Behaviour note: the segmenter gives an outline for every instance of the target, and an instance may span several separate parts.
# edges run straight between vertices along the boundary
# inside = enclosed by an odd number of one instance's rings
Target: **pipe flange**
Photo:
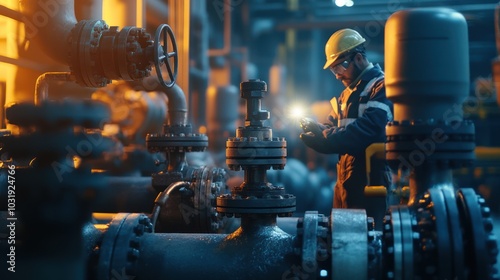
[[[103,238],[99,254],[98,266],[96,279],[100,280],[111,279],[117,275],[129,277],[137,277],[137,260],[140,256],[141,237],[145,234],[153,232],[153,226],[149,218],[144,214],[140,214],[118,213],[110,223],[108,229]]]
[[[383,233],[383,244],[382,248],[384,279],[411,279],[415,277],[419,277],[423,279],[435,279],[440,272],[438,268],[435,264],[439,263],[437,260],[437,243],[435,219],[431,198],[429,193],[425,193],[415,208],[409,208],[406,206],[391,206],[387,214],[384,218]]]
[[[375,220],[371,217],[367,217],[367,229],[368,251],[368,279],[383,279],[383,257],[382,253],[383,247],[383,231],[375,231]]]
[[[105,77],[100,73],[97,72],[97,64],[100,64],[98,57],[98,52],[100,39],[104,31],[108,30],[109,26],[102,20],[80,20],[71,31],[69,38],[70,50],[69,61],[69,65],[72,73],[75,77],[77,83],[83,86],[94,87],[103,87],[112,81]]]
[[[462,218],[464,231],[464,244],[466,244],[465,255],[467,256],[466,265],[470,267],[470,273],[469,277],[472,279],[498,279],[498,273],[494,266],[497,260],[498,248],[497,241],[493,232],[493,225],[490,214],[490,209],[486,206],[484,198],[476,194],[473,189],[464,188],[457,191],[457,202],[460,214]]]
[[[100,48],[101,61],[104,61],[103,68],[105,64],[116,66],[110,71],[106,71],[103,75],[110,75],[123,80],[137,80],[142,79],[150,75],[152,68],[152,66],[147,57],[145,50],[148,47],[152,46],[151,36],[146,33],[144,29],[130,26],[123,27],[119,32],[117,27],[112,26],[110,31],[105,33],[103,36],[110,38],[110,43],[106,44],[107,41],[102,40],[103,45]],[[109,56],[109,53],[113,53],[113,56]]]
[[[421,262],[417,266],[415,270],[416,273],[420,272],[422,277],[425,279],[429,279],[434,277],[438,277],[438,267],[435,265],[439,263],[437,256],[437,246],[435,222],[434,221],[435,217],[432,210],[432,201],[429,193],[427,193],[418,201],[417,208],[416,217],[418,225],[418,231],[420,239],[420,245],[417,252],[419,253]]]
[[[404,268],[402,260],[403,260],[403,247],[401,225],[401,221],[400,214],[398,206],[391,206],[388,213],[384,219],[384,225],[383,230],[385,238],[384,255],[386,256],[384,259],[384,264],[386,269],[386,273],[385,278],[390,279],[403,279],[402,276]]]
[[[301,263],[303,270],[309,273],[309,279],[315,279],[320,277],[320,271],[323,270],[328,271],[330,264],[330,256],[328,252],[328,245],[330,244],[329,233],[329,223],[328,218],[316,211],[306,211],[303,218],[299,218],[297,224],[297,237],[294,250],[296,254],[300,255],[302,261]]]
[[[474,160],[475,137],[474,124],[470,121],[447,123],[443,121],[435,122],[431,120],[426,123],[417,121],[413,122],[407,121],[400,122],[396,121],[389,123],[386,128],[387,141],[386,142],[386,159],[392,164],[406,163],[406,167],[411,168],[426,162],[430,162],[435,161],[439,164],[449,164],[450,167],[458,167],[470,164]]]
[[[447,205],[450,203],[445,201],[445,197],[440,189],[431,189],[425,193],[415,206],[416,212],[415,214],[417,222],[417,230],[419,237],[418,245],[415,246],[416,261],[414,273],[418,273],[425,279],[436,277],[440,279],[455,279],[454,273],[453,269],[454,261],[450,256],[453,252],[453,242],[450,236],[457,233],[450,231],[450,219],[458,219],[458,216],[453,217],[449,215]]]
[[[109,107],[102,102],[89,100],[71,100],[68,99],[60,101],[46,100],[37,106],[31,103],[16,103],[6,108],[6,117],[9,123],[23,127],[34,127],[54,129],[75,126],[81,126],[85,128],[102,128],[105,122],[110,121],[111,113]]]
[[[145,28],[128,27],[124,27],[121,32],[126,32],[128,36],[127,37],[127,43],[125,44],[126,54],[126,66],[129,71],[128,73],[128,77],[123,77],[123,79],[130,80],[139,80],[149,76],[152,70],[152,65],[147,57],[145,49],[152,46],[153,42],[150,34],[146,32]]]
[[[286,163],[287,150],[286,149],[286,142],[284,138],[274,137],[272,139],[260,140],[256,137],[231,137],[226,143],[226,164],[228,165],[229,169],[237,171],[248,166],[259,166],[267,169],[272,167],[274,169],[283,170]]]
[[[262,197],[225,194],[216,198],[217,211],[223,216],[231,217],[235,214],[239,216],[241,214],[277,214],[280,216],[285,216],[290,215],[296,210],[296,197],[290,194],[274,195],[267,194]]]
[[[411,215],[407,206],[391,206],[387,214],[384,218],[383,233],[383,238],[384,242],[382,247],[383,263],[385,275],[383,278],[388,279],[412,279],[414,275],[414,250],[418,247],[419,237],[419,233],[415,232],[414,228],[417,224],[415,218]]]
[[[451,234],[457,234],[451,231],[450,223],[452,219],[458,219],[459,217],[455,206],[455,211],[453,211],[447,207],[446,200],[441,189],[439,188],[432,188],[428,190],[432,203],[423,206],[430,209],[432,213],[435,230],[435,237],[437,249],[436,252],[436,262],[438,270],[438,277],[441,279],[454,279],[461,274],[456,275],[453,270],[454,266],[454,258],[449,257],[457,253],[459,258],[464,256],[460,256],[459,252],[455,252],[453,245],[453,240],[459,240],[453,238]],[[458,269],[464,269],[462,267]]]
[[[224,169],[212,167],[202,167],[194,169],[188,168],[184,174],[179,172],[160,173],[171,182],[168,186],[173,183],[182,181],[186,183],[186,186],[169,194],[168,203],[161,204],[158,220],[155,228],[157,232],[217,233],[219,229],[224,227],[225,221],[220,219],[215,207],[216,203],[215,201],[217,196],[228,193],[229,189],[225,183],[226,177],[226,172]],[[169,179],[170,175],[175,175],[174,179]]]
[[[363,209],[332,209],[329,224],[330,228],[329,233],[331,237],[331,243],[329,247],[331,255],[331,268],[328,275],[329,279],[366,279],[368,275],[368,233],[366,211]]]
[[[208,146],[208,137],[203,134],[184,134],[182,133],[177,135],[173,134],[148,134],[146,138],[146,146],[150,152],[198,152],[205,151]]]
[[[431,196],[433,192],[442,193],[442,197],[444,201],[445,208],[448,218],[447,223],[440,223],[437,216],[436,224],[437,222],[438,235],[440,228],[448,227],[449,237],[443,236],[438,240],[441,244],[450,245],[450,251],[447,255],[447,258],[452,262],[451,271],[453,274],[454,279],[465,280],[466,279],[464,275],[465,259],[464,244],[463,235],[458,233],[462,232],[462,228],[461,221],[456,199],[455,194],[452,188],[441,188],[437,190],[432,189]],[[448,241],[448,243],[444,243],[443,239]],[[445,257],[441,253],[440,258]],[[444,248],[440,248],[437,250],[444,250]],[[445,265],[448,262],[444,262]],[[433,201],[435,200],[433,196]]]
[[[193,172],[193,176],[192,185],[198,190],[194,192],[193,203],[194,209],[199,209],[201,212],[199,216],[199,224],[204,232],[218,232],[220,228],[224,228],[224,223],[222,219],[220,219],[216,208],[216,198],[220,195],[229,193],[229,189],[225,183],[226,179],[226,170],[219,168],[214,168],[204,167],[198,169]]]
[[[205,151],[208,146],[208,137],[204,134],[200,134],[192,133],[192,126],[188,124],[186,125],[165,125],[162,134],[148,134],[146,137],[146,146],[150,152],[198,152]]]

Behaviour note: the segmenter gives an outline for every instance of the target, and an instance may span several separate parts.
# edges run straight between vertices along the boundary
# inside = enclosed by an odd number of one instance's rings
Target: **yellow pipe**
[[[371,157],[376,156],[382,158],[386,157],[385,156],[385,143],[373,143],[367,147],[365,151],[366,163],[366,167],[367,185],[370,185],[371,162]]]
[[[476,159],[479,160],[500,160],[500,147],[489,147],[479,146],[475,148]]]

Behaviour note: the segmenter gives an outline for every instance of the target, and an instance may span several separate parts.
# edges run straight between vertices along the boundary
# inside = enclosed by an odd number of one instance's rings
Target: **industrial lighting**
[[[339,7],[344,7],[342,6],[351,7],[355,4],[354,3],[352,0],[335,0],[335,4]]]
[[[291,107],[290,112],[290,117],[296,119],[302,118],[305,114],[304,108],[302,106],[298,105],[295,105]]]
[[[335,4],[339,7],[344,7],[342,6],[346,5],[347,0],[335,0]]]

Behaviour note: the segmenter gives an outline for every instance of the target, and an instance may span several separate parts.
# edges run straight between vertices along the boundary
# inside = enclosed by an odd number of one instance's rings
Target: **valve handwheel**
[[[157,29],[155,34],[154,43],[153,50],[154,48],[154,64],[156,69],[156,73],[159,81],[162,86],[170,88],[176,83],[175,82],[177,76],[178,68],[178,57],[176,40],[172,30],[170,26],[166,24],[161,24]],[[161,67],[164,63],[170,80],[167,82],[163,79],[163,75]],[[170,38],[171,44],[173,49],[170,53],[168,50],[168,38]],[[163,44],[160,46],[160,38]]]

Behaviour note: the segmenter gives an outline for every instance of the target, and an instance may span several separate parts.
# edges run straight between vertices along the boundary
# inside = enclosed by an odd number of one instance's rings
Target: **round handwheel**
[[[178,57],[176,40],[172,30],[170,26],[166,24],[161,24],[157,29],[155,34],[154,43],[154,63],[158,79],[161,85],[168,88],[172,87],[175,83],[176,78],[178,70]],[[161,66],[165,64],[170,81],[166,82],[163,77]],[[170,53],[168,50],[168,38],[170,38],[171,44],[173,49]],[[163,44],[160,46],[160,39]]]

